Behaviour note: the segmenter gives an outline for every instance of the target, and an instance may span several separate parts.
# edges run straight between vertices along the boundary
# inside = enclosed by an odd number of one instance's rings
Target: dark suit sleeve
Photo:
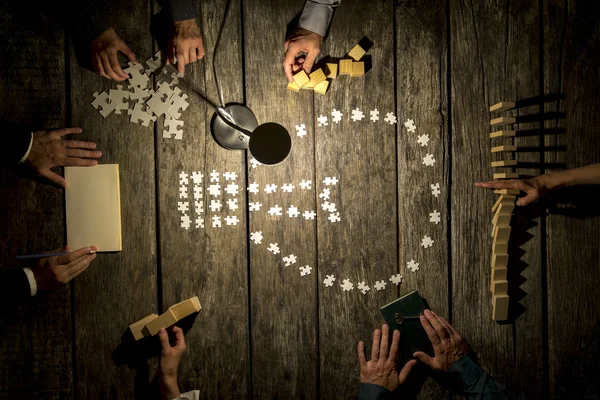
[[[78,43],[91,41],[99,36],[111,26],[108,17],[106,10],[106,0],[65,0],[66,6],[66,11],[69,19],[66,24],[66,26],[70,33],[74,41]]]
[[[0,301],[3,304],[14,304],[26,301],[27,299],[31,297],[31,289],[26,275],[22,268],[14,268],[12,269],[0,271]]]
[[[504,388],[501,384],[486,372],[467,355],[465,355],[453,364],[448,372],[448,377],[451,383],[451,386],[455,391],[469,400],[503,400],[507,399]]]
[[[4,137],[3,144],[0,148],[0,162],[4,165],[12,165],[16,164],[21,160],[28,150],[31,142],[31,130],[13,125],[9,124],[4,125],[8,127],[1,133]]]

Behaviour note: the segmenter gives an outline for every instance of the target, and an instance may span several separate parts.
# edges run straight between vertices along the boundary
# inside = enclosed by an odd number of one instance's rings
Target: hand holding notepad
[[[119,164],[106,164],[89,167],[65,167],[65,178],[67,182],[65,193],[67,233],[67,241],[72,249],[92,245],[96,246],[98,252],[109,252],[122,251],[119,174]]]

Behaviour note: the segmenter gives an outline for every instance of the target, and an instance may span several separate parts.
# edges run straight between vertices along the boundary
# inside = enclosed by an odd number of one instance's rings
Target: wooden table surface
[[[301,9],[304,1],[250,0],[233,3],[219,58],[225,101],[247,103],[261,122],[276,121],[293,133],[294,149],[288,160],[279,166],[251,168],[245,153],[220,149],[209,132],[213,110],[180,85],[190,95],[182,141],[163,139],[161,119],[152,129],[133,124],[122,114],[103,119],[90,104],[93,93],[117,86],[78,65],[67,35],[53,14],[29,9],[25,3],[3,1],[0,16],[0,119],[45,128],[82,126],[81,138],[95,141],[103,152],[102,163],[120,163],[123,252],[100,255],[83,275],[63,289],[41,295],[0,317],[0,399],[109,399],[144,398],[158,363],[152,358],[127,363],[118,356],[122,336],[130,323],[196,294],[204,307],[186,335],[188,349],[180,369],[181,390],[200,389],[203,398],[356,398],[359,382],[356,344],[383,322],[378,308],[410,290],[419,290],[436,312],[447,316],[477,352],[480,362],[518,398],[598,398],[599,351],[600,222],[595,207],[583,217],[571,208],[539,213],[536,208],[517,209],[513,226],[511,279],[512,319],[504,324],[491,321],[490,266],[493,193],[474,188],[474,183],[492,177],[489,105],[501,100],[523,100],[546,94],[562,94],[562,99],[505,113],[518,116],[552,112],[565,113],[554,119],[536,118],[519,129],[542,129],[539,135],[513,139],[518,146],[530,148],[515,155],[528,169],[518,169],[524,176],[594,163],[600,159],[599,116],[600,7],[596,1],[430,1],[344,0],[336,13],[321,54],[340,58],[364,35],[372,40],[372,68],[362,79],[338,78],[326,95],[288,92],[281,65],[286,27]],[[49,251],[65,243],[63,191],[21,177],[18,171],[4,168],[1,173],[0,264],[10,269],[16,254]],[[206,229],[181,229],[177,208],[179,171],[203,171],[206,177],[212,170],[237,172],[241,185],[239,225],[211,228],[208,209]],[[149,24],[157,7],[147,2],[124,0],[110,10],[112,25],[142,61],[155,52]],[[205,59],[186,68],[185,81],[217,99],[210,63],[226,0],[200,1]],[[318,211],[315,222],[248,212],[245,183],[259,182],[262,192],[249,200]],[[331,195],[340,212],[341,222],[329,223],[317,197],[327,176],[340,178]],[[398,125],[348,120],[352,108],[395,113]],[[312,179],[313,191],[265,194],[261,188],[268,183],[296,182]],[[280,257],[293,252],[313,274],[301,278],[296,265],[285,269]],[[336,108],[345,114],[342,123],[319,127],[315,118]],[[420,396],[435,399],[451,397],[448,392],[429,379]],[[338,284],[346,277],[355,284],[365,279],[372,289],[366,296],[356,289],[345,293]],[[373,283],[399,272],[404,283],[376,292]],[[248,234],[261,230],[267,244],[253,245]],[[265,249],[269,242],[279,242],[283,253],[275,257]],[[305,122],[309,134],[298,139],[294,126]],[[424,250],[419,241],[428,233],[436,243]],[[409,133],[402,122],[414,118],[418,132]],[[441,224],[430,224],[428,213],[441,211]],[[424,132],[432,139],[425,149],[415,139]],[[331,289],[322,283],[329,273],[339,278]],[[438,161],[430,168],[421,163],[427,152]],[[432,197],[429,184],[440,182],[441,196]],[[421,264],[415,274],[405,266],[413,258]],[[578,199],[598,199],[583,191]]]

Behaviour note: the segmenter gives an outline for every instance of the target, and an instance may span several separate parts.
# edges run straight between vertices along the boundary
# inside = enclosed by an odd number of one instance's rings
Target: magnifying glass
[[[282,125],[272,122],[264,123],[259,125],[254,113],[247,106],[237,103],[230,103],[226,105],[222,95],[222,91],[216,68],[216,62],[221,35],[227,18],[231,0],[227,4],[223,19],[215,45],[212,67],[216,85],[221,105],[216,104],[194,88],[195,93],[216,109],[211,122],[211,132],[216,142],[221,146],[230,150],[249,150],[253,157],[260,163],[266,165],[275,165],[284,161],[292,151],[292,142],[290,134]]]

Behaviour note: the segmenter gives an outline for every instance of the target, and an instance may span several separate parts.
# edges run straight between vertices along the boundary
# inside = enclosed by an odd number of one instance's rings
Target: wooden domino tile
[[[518,195],[520,194],[520,190],[518,189],[497,189],[493,191],[495,194],[514,195]]]
[[[339,75],[351,75],[352,73],[352,62],[354,62],[350,59],[343,59],[339,61]]]
[[[496,146],[491,148],[491,152],[493,153],[504,152],[513,152],[517,151],[517,146],[513,145],[504,145],[500,146]]]
[[[501,130],[499,131],[498,131],[490,133],[490,138],[505,137],[514,137],[516,136],[516,132],[513,130]]]
[[[492,297],[492,319],[495,321],[503,321],[508,319],[509,299],[509,295],[499,295]]]
[[[495,161],[491,162],[491,167],[510,167],[518,165],[516,160],[502,160],[500,161]]]
[[[314,92],[318,93],[322,95],[326,94],[329,85],[329,81],[326,80],[322,82],[315,86],[314,91]]]
[[[354,77],[360,77],[364,75],[364,70],[365,72],[364,66],[364,62],[352,62],[352,69],[351,76]]]
[[[298,87],[301,88],[311,80],[304,70],[301,70],[293,76],[293,78]]]
[[[143,332],[142,332],[145,325],[157,318],[160,317],[156,314],[150,314],[142,319],[130,325],[129,328],[133,336],[136,341],[142,339],[144,336]]]
[[[366,51],[358,44],[357,43],[347,55],[356,61],[359,61],[366,53]]]
[[[515,102],[511,102],[505,101],[507,102],[500,102],[490,106],[489,111],[492,112],[500,112],[505,111],[511,109],[515,107]]]
[[[516,123],[516,118],[512,117],[500,117],[498,118],[493,119],[490,121],[490,125],[493,126],[508,125]]]
[[[494,180],[503,179],[517,179],[519,178],[519,174],[518,173],[514,173],[510,172],[512,173],[497,173],[493,174],[493,178]]]
[[[327,78],[336,79],[337,77],[338,69],[338,65],[334,63],[326,63],[327,75],[326,73]]]

